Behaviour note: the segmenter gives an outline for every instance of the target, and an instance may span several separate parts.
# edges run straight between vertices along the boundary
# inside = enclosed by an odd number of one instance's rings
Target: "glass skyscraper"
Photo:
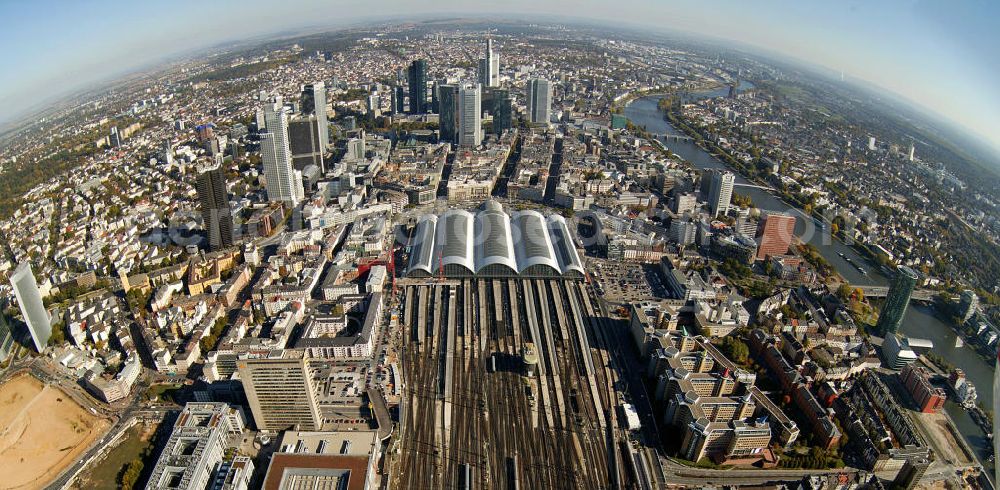
[[[911,268],[904,266],[898,266],[896,275],[892,281],[884,304],[880,312],[877,325],[877,329],[887,335],[894,334],[898,331],[918,279],[917,273]]]
[[[38,352],[43,352],[48,343],[51,333],[51,319],[45,307],[35,278],[31,269],[30,263],[26,262],[20,264],[10,278],[10,282],[14,290],[24,320],[27,325],[33,341]]]
[[[422,59],[413,60],[408,70],[409,96],[410,99],[409,112],[413,114],[419,114],[427,112],[428,107],[427,100],[427,82],[426,61]]]

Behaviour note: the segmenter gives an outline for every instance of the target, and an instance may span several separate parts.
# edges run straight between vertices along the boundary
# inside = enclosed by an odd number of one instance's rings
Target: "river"
[[[764,189],[746,186],[750,182],[735,172],[737,177],[734,192],[750,196],[755,206],[763,210],[793,213],[799,217],[796,224],[796,235],[815,246],[824,258],[851,284],[881,286],[888,285],[888,279],[874,263],[870,262],[853,249],[829,233],[829,226],[818,228],[812,218]],[[934,316],[932,307],[910,303],[900,331],[910,337],[932,340],[934,344],[934,352],[965,371],[967,378],[976,385],[980,400],[988,406],[992,405],[993,366],[987,363],[969,346],[954,348],[956,334],[949,326]],[[634,101],[625,108],[625,115],[634,124],[658,135],[684,135],[667,122],[657,105],[662,96],[647,96]],[[959,404],[949,401],[945,410],[952,416],[959,430],[984,464],[991,451],[989,442],[968,414]],[[676,141],[667,139],[662,141],[671,151],[700,169],[728,168],[726,164],[691,141]],[[689,98],[704,98],[724,96],[729,90],[725,88],[690,94]],[[862,274],[844,258],[848,258],[868,271]],[[741,82],[739,90],[752,88],[752,84]],[[987,471],[992,472],[992,465],[987,465]]]

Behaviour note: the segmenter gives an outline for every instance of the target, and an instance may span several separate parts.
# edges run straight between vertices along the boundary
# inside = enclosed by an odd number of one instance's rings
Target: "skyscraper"
[[[257,428],[261,430],[284,430],[295,427],[299,430],[321,430],[322,423],[306,353],[300,350],[282,350],[238,360],[237,367]]]
[[[411,114],[419,114],[427,112],[427,84],[426,61],[422,59],[418,59],[413,61],[408,69],[409,96],[410,100],[409,110]]]
[[[455,85],[439,85],[438,89],[440,110],[439,121],[440,140],[455,143],[457,142],[458,112],[458,100],[459,88]]]
[[[474,86],[465,86],[459,89],[458,98],[458,110],[457,141],[457,145],[469,147],[478,146],[482,143],[481,110],[481,88],[478,84]]]
[[[316,165],[321,172],[325,172],[324,151],[322,131],[323,126],[319,118],[315,115],[302,114],[291,118],[288,123],[289,141],[293,169],[301,171],[310,165]]]
[[[405,114],[405,103],[406,93],[404,87],[398,84],[397,86],[393,87],[391,104],[392,108],[392,115]]]
[[[904,266],[898,266],[896,275],[892,281],[884,304],[880,312],[877,324],[877,329],[887,335],[895,334],[898,330],[906,311],[910,298],[918,279],[917,273],[911,268]]]
[[[732,195],[735,182],[735,176],[732,172],[714,170],[706,175],[712,179],[709,185],[709,204],[711,213],[713,217],[724,215],[728,212],[731,202]]]
[[[307,115],[311,114],[316,116],[318,128],[318,135],[321,145],[320,149],[325,151],[329,144],[329,139],[328,116],[326,106],[327,102],[325,86],[324,82],[316,82],[304,86],[301,96],[300,104],[302,113]]]
[[[495,90],[493,94],[493,107],[492,111],[493,117],[493,125],[492,127],[493,133],[499,136],[505,131],[513,128],[513,102],[507,90]]]
[[[6,300],[0,300],[0,362],[5,361],[9,356],[13,350],[14,342],[12,323],[11,319],[6,315],[7,305]]]
[[[208,240],[210,250],[217,250],[233,246],[234,241],[233,232],[233,218],[226,191],[226,178],[220,166],[203,169],[197,176],[196,185],[203,220],[203,224]]]
[[[493,51],[492,39],[487,40],[486,57],[479,60],[479,82],[482,87],[495,87],[499,86],[499,55]]]
[[[976,312],[978,308],[978,297],[974,291],[966,289],[961,294],[958,309],[959,316],[962,320],[964,322],[968,321]]]
[[[269,201],[283,201],[294,207],[303,197],[304,192],[301,181],[297,179],[291,161],[291,151],[289,146],[288,129],[288,115],[283,107],[278,104],[269,104],[265,106],[264,117],[267,131],[260,134],[261,151],[267,190]]]
[[[528,81],[527,90],[527,105],[529,116],[529,122],[537,124],[549,124],[551,118],[552,86],[549,81],[541,79],[533,79]]]
[[[787,254],[793,237],[796,220],[795,216],[779,213],[766,213],[759,223],[757,231],[757,241],[759,245],[756,257],[757,260],[763,260],[770,256]]]
[[[43,303],[40,292],[29,262],[23,262],[16,269],[10,280],[24,320],[27,325],[33,341],[38,352],[43,352],[51,335],[51,318]]]

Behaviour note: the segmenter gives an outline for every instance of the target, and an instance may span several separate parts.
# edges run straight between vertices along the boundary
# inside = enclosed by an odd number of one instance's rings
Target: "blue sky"
[[[45,0],[0,0],[0,45],[4,46],[0,59],[0,122],[36,104],[46,94],[59,94],[189,50],[223,41],[243,39],[306,25],[328,24],[332,27],[366,18],[407,15],[567,15],[610,23],[622,23],[683,31],[739,42],[821,65],[885,88],[942,115],[1000,149],[1000,42],[1000,2],[989,0],[755,0],[615,0],[510,0],[495,2],[409,0],[355,1],[284,0],[138,1],[110,0],[65,1]]]

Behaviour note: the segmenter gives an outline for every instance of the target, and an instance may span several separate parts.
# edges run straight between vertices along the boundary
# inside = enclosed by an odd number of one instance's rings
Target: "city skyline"
[[[731,1],[709,7],[686,1],[663,5],[643,0],[628,1],[611,6],[589,1],[570,9],[564,0],[539,3],[516,0],[505,5],[504,10],[451,1],[418,6],[393,1],[374,6],[352,2],[323,3],[312,0],[296,0],[296,12],[311,14],[276,23],[269,18],[266,9],[240,8],[227,1],[204,7],[226,13],[228,28],[220,31],[211,19],[221,16],[173,16],[154,5],[123,5],[113,0],[106,0],[101,20],[82,24],[76,21],[90,6],[45,2],[0,6],[3,17],[16,20],[13,27],[0,35],[5,45],[22,45],[0,57],[0,102],[7,108],[5,124],[55,101],[41,101],[39,87],[62,83],[70,74],[75,82],[51,93],[60,96],[112,80],[155,63],[224,43],[271,37],[298,28],[331,30],[348,24],[380,22],[399,16],[432,18],[446,14],[488,18],[500,16],[572,17],[578,20],[603,22],[610,17],[630,27],[650,28],[665,33],[686,33],[717,41],[734,42],[817,66],[884,89],[941,116],[944,122],[959,126],[990,146],[994,153],[1000,152],[1000,112],[980,109],[1000,106],[1000,95],[989,89],[1000,70],[1000,59],[988,49],[992,38],[990,20],[1000,13],[999,5],[977,0],[945,7],[919,0],[898,0],[880,4],[854,3],[808,7],[785,0],[771,0],[750,6]],[[183,11],[184,1],[173,7]],[[36,42],[25,45],[27,35]],[[39,40],[37,32],[49,33]]]

